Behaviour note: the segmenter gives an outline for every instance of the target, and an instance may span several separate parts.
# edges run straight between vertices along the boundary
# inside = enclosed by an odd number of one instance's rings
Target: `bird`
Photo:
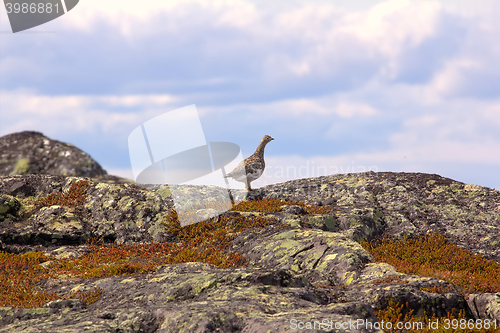
[[[243,182],[245,184],[245,188],[249,191],[252,191],[250,184],[253,181],[259,178],[263,173],[265,168],[264,152],[265,146],[271,141],[275,139],[270,136],[266,134],[260,142],[255,152],[250,156],[238,164],[236,168],[223,177],[225,178],[230,177],[239,182]]]

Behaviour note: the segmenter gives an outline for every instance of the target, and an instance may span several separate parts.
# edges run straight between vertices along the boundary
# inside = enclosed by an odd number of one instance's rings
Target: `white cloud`
[[[92,133],[101,130],[105,133],[122,131],[138,124],[163,112],[175,109],[176,99],[169,95],[132,95],[116,96],[110,95],[98,96],[72,95],[52,96],[39,94],[25,90],[16,91],[0,91],[0,109],[10,111],[7,113],[2,111],[2,124],[1,133],[5,134],[29,129],[38,130],[49,133],[72,132]],[[135,108],[141,112],[132,112],[127,108]]]
[[[486,121],[490,124],[497,127],[500,132],[500,103],[494,103],[496,104],[492,104],[485,107],[483,112],[483,116]]]
[[[215,5],[221,12],[220,16],[216,23],[217,25],[227,27],[232,27],[241,29],[243,28],[247,29],[258,23],[259,15],[256,5],[251,2],[238,0],[236,1],[219,1],[211,2],[213,1],[205,2],[206,6],[211,6]]]
[[[167,68],[165,78],[138,77],[139,73],[116,83],[130,89],[141,87],[176,83],[180,78],[168,74],[175,73],[175,63],[187,67],[180,70],[189,71],[193,68],[200,68],[190,82],[210,82],[223,76],[228,82],[247,83],[254,89],[285,91],[292,82],[292,90],[301,86],[305,88],[315,82],[321,82],[321,91],[332,85],[331,92],[352,87],[353,83],[358,87],[376,80],[394,79],[398,74],[406,53],[440,33],[443,15],[449,11],[444,3],[433,1],[414,2],[407,0],[391,0],[367,5],[363,8],[353,9],[333,3],[290,2],[284,1],[274,3],[243,1],[210,1],[206,0],[144,1],[139,5],[133,2],[88,0],[78,4],[73,11],[52,23],[54,30],[73,29],[70,33],[86,35],[92,33],[97,44],[115,45],[116,51],[106,52],[95,59],[97,64],[86,69],[91,73],[97,68],[113,68],[116,61],[151,62],[147,69]],[[463,70],[466,63],[477,63],[482,59],[449,57],[453,60],[436,75],[427,92],[436,98],[455,89],[466,76]],[[9,79],[23,72],[26,77],[39,77],[38,83],[51,73],[43,68],[54,63],[36,66],[30,57],[21,56],[15,63],[8,57],[2,57],[1,75]],[[101,74],[114,78],[134,69],[115,71]],[[54,45],[52,39],[50,47],[67,47],[67,43],[60,41]],[[71,69],[59,75],[76,78]],[[488,24],[484,29],[496,34]],[[84,57],[87,50],[82,49],[79,57]],[[476,24],[478,20],[474,17],[469,24]],[[235,68],[225,70],[228,63]],[[487,70],[482,65],[480,71]]]
[[[130,2],[88,0],[78,5],[71,17],[60,21],[66,27],[88,32],[105,27],[107,31],[114,29],[134,46],[143,39],[158,36],[158,43],[162,41],[161,35],[169,35],[169,45],[175,37],[174,47],[182,47],[182,41],[206,35],[200,50],[208,55],[237,52],[236,48],[252,50],[260,55],[263,75],[276,78],[301,77],[308,75],[322,76],[335,74],[342,70],[343,63],[351,61],[373,61],[379,58],[385,62],[378,74],[388,78],[397,74],[398,57],[404,49],[414,47],[436,33],[436,24],[443,9],[438,1],[413,2],[400,0],[391,0],[379,3],[368,9],[353,11],[333,4],[302,2],[281,2],[271,5],[264,2],[234,1],[143,1],[140,5]],[[216,35],[222,29],[235,35],[230,40]]]
[[[500,125],[500,103],[494,103],[486,101],[478,101],[470,99],[456,99],[435,105],[431,110],[424,111],[420,111],[418,115],[410,115],[404,119],[400,129],[391,134],[390,140],[396,146],[401,146],[412,144],[448,142],[469,143],[476,145],[483,145],[489,142],[499,141]]]
[[[185,28],[195,26],[203,29],[203,25],[209,24],[213,26],[240,28],[245,28],[253,25],[258,15],[255,5],[248,1],[236,0],[171,0],[167,1],[153,0],[143,1],[139,4],[132,1],[109,0],[104,2],[99,0],[88,0],[80,4],[70,12],[71,16],[60,22],[67,28],[72,28],[88,33],[101,28],[104,21],[109,27],[115,27],[119,32],[121,36],[133,41],[140,37],[150,36],[163,32],[168,32],[183,36],[186,32]],[[160,26],[158,20],[162,16]]]
[[[467,79],[465,71],[473,69],[474,70],[482,70],[481,65],[479,62],[472,59],[455,59],[446,63],[443,69],[436,73],[433,79],[425,89],[429,89],[429,93],[434,95],[432,99],[441,99],[454,93],[458,90],[465,84]]]
[[[340,102],[335,109],[335,113],[344,118],[351,118],[355,116],[359,116],[363,117],[375,115],[377,112],[373,107],[367,104],[363,103]]]
[[[437,20],[442,7],[438,1],[412,2],[408,0],[391,0],[377,4],[367,11],[361,12],[357,12],[347,15],[345,21],[346,23],[339,29],[344,33],[352,35],[376,51],[391,57],[397,56],[403,48],[416,46],[424,40],[435,33]]]
[[[95,103],[104,103],[114,107],[140,107],[163,106],[167,106],[171,105],[177,101],[173,96],[165,94],[164,95],[152,94],[147,94],[143,95],[135,95],[113,96],[92,96],[89,100],[88,104]]]
[[[275,118],[284,117],[298,119],[310,116],[322,116],[335,115],[341,118],[351,118],[355,117],[364,118],[370,117],[375,115],[379,112],[373,107],[367,103],[340,101],[337,98],[330,96],[318,98],[308,98],[288,99],[263,103],[249,103],[210,108],[201,106],[200,109],[200,114],[205,115],[217,113],[226,113],[236,109],[243,109],[247,112],[253,114],[259,114],[263,117],[271,117]]]

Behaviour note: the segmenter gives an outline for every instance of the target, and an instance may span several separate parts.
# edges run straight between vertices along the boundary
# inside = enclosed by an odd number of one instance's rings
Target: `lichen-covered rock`
[[[487,319],[500,319],[500,293],[492,294],[494,293],[485,293],[483,294],[470,294],[467,299],[467,302],[471,310],[476,318]]]
[[[340,222],[340,229],[356,227],[355,237],[368,239],[381,231],[392,237],[402,237],[406,235],[421,235],[431,231],[441,234],[456,244],[490,259],[500,262],[500,191],[475,185],[466,184],[436,175],[419,173],[368,172],[355,174],[338,175],[296,180],[264,187],[261,191],[263,197],[274,197],[318,204],[327,202],[335,211],[334,217]]]
[[[17,199],[11,196],[5,195],[0,195],[0,221],[11,216],[11,217],[16,215],[19,210],[21,206],[21,205]]]
[[[42,207],[38,212],[34,214],[28,219],[28,223],[32,228],[38,232],[39,237],[47,239],[54,243],[56,243],[58,239],[64,239],[66,244],[67,243],[72,240],[74,244],[79,244],[83,243],[90,238],[83,234],[84,223],[81,218],[74,213],[74,209],[58,206],[53,206],[49,207]]]
[[[0,137],[0,176],[30,174],[43,174],[86,177],[96,177],[106,175],[106,171],[94,160],[86,153],[77,148],[72,145],[47,138],[42,133],[29,131],[15,133]]]
[[[306,213],[303,207],[296,205],[285,205],[281,206],[281,208],[282,210],[289,214],[298,215],[302,215]]]
[[[220,269],[204,263],[186,263],[169,266],[162,266],[150,274],[121,277],[113,277],[87,281],[63,282],[67,288],[91,289],[96,286],[104,290],[100,300],[79,311],[72,307],[61,304],[47,305],[51,311],[41,311],[28,317],[19,317],[19,310],[7,308],[0,309],[1,321],[4,327],[0,332],[16,331],[33,332],[43,327],[47,332],[64,331],[72,332],[84,329],[89,332],[119,331],[146,332],[289,332],[300,322],[323,323],[322,330],[318,327],[310,332],[320,332],[333,323],[361,320],[375,322],[374,308],[388,298],[405,300],[419,313],[434,310],[436,314],[443,314],[458,305],[464,306],[464,301],[460,294],[441,295],[423,292],[419,289],[439,280],[402,275],[400,279],[407,280],[406,284],[390,283],[371,285],[367,283],[337,289],[318,287],[311,284],[304,276],[285,269],[244,268],[238,269]],[[352,332],[366,332],[373,331],[360,327]],[[387,274],[398,274],[390,269]]]
[[[462,309],[476,318],[500,318],[498,307],[499,294],[476,294],[465,298],[460,288],[435,278],[403,274],[388,264],[378,262],[357,242],[383,235],[398,237],[436,232],[471,251],[500,262],[500,191],[461,183],[435,175],[413,173],[363,173],[304,179],[268,186],[250,194],[250,200],[269,197],[331,207],[326,214],[308,214],[301,206],[289,205],[274,213],[250,212],[225,212],[227,216],[259,216],[277,219],[286,229],[274,227],[245,231],[232,241],[231,247],[249,260],[249,266],[237,269],[220,269],[205,263],[189,263],[162,266],[149,274],[88,279],[54,279],[40,282],[39,287],[48,292],[61,290],[86,291],[101,288],[103,292],[98,301],[85,307],[75,300],[57,302],[38,309],[0,308],[0,332],[287,332],[304,327],[309,332],[339,331],[329,325],[339,323],[377,321],[376,310],[386,306],[389,299],[405,304],[417,314],[430,313],[442,316],[454,309]],[[122,243],[136,243],[154,241],[175,241],[162,222],[174,203],[167,186],[140,186],[130,183],[111,183],[83,178],[37,175],[0,177],[0,203],[6,212],[0,223],[0,246],[11,252],[43,250],[54,260],[86,254],[85,239],[99,237]],[[41,207],[36,203],[51,193],[66,193],[76,181],[88,181],[83,203],[76,207],[55,205]],[[201,195],[217,193],[218,188],[200,187]],[[196,187],[185,188],[185,195],[196,195]],[[351,332],[377,331],[356,326]],[[427,292],[438,285],[447,292]],[[242,198],[242,192],[233,191],[234,198]],[[41,264],[50,267],[50,262]]]
[[[6,198],[14,197],[21,204],[17,215],[10,215],[8,220],[0,221],[0,240],[6,249],[13,247],[18,249],[18,245],[31,246],[42,245],[47,246],[84,244],[88,239],[99,238],[120,243],[160,241],[172,238],[166,231],[166,227],[163,223],[164,217],[172,206],[171,200],[160,190],[154,192],[142,189],[132,183],[120,184],[112,184],[96,181],[86,178],[79,178],[43,175],[25,175],[0,177],[0,193]],[[88,183],[83,205],[76,207],[66,207],[60,204],[48,207],[40,207],[39,203],[41,198],[47,197],[51,193],[65,194],[76,181],[84,181]]]
[[[241,244],[241,247],[232,248],[242,253],[264,267],[290,270],[295,272],[304,274],[311,283],[330,285],[350,285],[357,276],[366,263],[374,261],[373,257],[361,247],[358,243],[339,233],[325,232],[318,230],[288,230],[263,239],[250,237],[248,235],[235,240],[234,244]]]

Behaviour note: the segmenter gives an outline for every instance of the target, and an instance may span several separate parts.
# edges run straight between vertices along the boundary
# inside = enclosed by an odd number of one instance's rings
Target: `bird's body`
[[[253,181],[259,178],[263,173],[265,168],[264,153],[264,149],[267,144],[274,139],[267,135],[265,135],[258,146],[254,154],[253,154],[240,163],[235,169],[228,173],[225,177],[230,177],[239,182],[243,182],[247,190],[252,190],[250,184]]]

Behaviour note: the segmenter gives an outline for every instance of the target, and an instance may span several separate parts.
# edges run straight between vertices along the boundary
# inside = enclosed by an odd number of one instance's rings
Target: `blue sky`
[[[276,138],[266,149],[267,173],[252,185],[257,187],[290,179],[366,170],[434,173],[460,181],[500,189],[500,20],[500,2],[496,1],[254,1],[142,1],[82,0],[74,9],[56,20],[20,33],[12,34],[4,7],[0,12],[0,135],[26,130],[37,130],[54,139],[71,143],[89,153],[110,173],[132,178],[127,139],[132,130],[147,120],[180,107],[196,104],[207,141],[233,142],[241,146],[244,157],[250,155],[265,133]]]

